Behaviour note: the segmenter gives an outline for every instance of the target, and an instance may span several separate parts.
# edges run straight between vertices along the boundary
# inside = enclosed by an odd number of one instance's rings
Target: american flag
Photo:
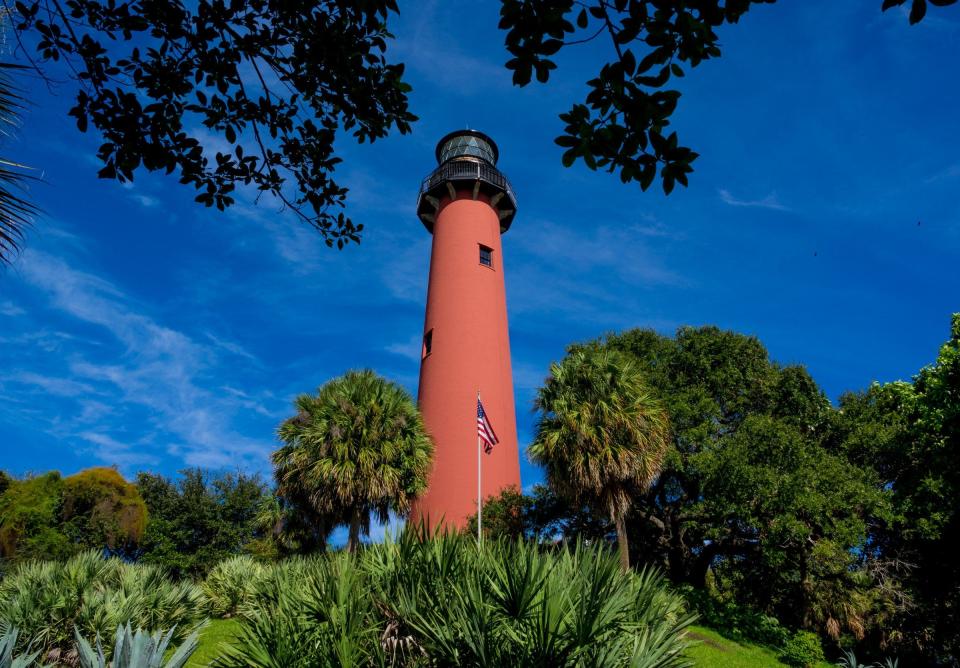
[[[477,422],[478,436],[484,444],[484,452],[488,454],[492,452],[493,446],[499,442],[490,422],[478,397],[477,408]]]

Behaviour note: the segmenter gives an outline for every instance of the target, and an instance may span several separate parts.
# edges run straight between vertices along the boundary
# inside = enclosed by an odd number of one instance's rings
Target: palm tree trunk
[[[347,551],[352,554],[356,552],[359,545],[361,517],[359,509],[354,509],[352,515],[348,538]]]
[[[617,540],[621,567],[624,572],[628,572],[630,569],[629,550],[624,513],[615,513],[612,518],[616,526]]]

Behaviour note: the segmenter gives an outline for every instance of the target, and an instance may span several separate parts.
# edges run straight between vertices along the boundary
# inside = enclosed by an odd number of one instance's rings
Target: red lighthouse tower
[[[480,132],[464,130],[449,134],[439,141],[435,154],[439,165],[422,183],[418,204],[418,216],[433,236],[418,396],[425,423],[435,442],[434,464],[427,491],[413,507],[412,520],[463,528],[468,517],[477,512],[478,491],[484,499],[510,486],[520,486],[519,462],[509,344],[501,234],[508,230],[516,212],[516,200],[507,178],[497,169],[498,148],[491,138]],[[477,416],[477,393],[500,441],[489,454],[478,455]]]

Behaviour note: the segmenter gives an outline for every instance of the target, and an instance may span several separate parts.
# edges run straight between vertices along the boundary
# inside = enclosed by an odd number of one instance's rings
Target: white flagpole
[[[478,544],[482,543],[482,493],[481,489],[482,477],[482,472],[481,439],[478,431],[477,444],[478,480],[478,520],[477,524],[478,538]],[[480,394],[478,389],[477,397],[478,407],[481,405],[480,400]]]

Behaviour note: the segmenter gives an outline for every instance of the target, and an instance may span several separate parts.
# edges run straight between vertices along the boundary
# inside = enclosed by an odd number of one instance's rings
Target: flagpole
[[[481,439],[478,432],[477,443],[478,482],[477,498],[478,500],[478,520],[477,525],[478,545],[482,544],[482,489],[481,485],[482,481],[482,472]],[[480,405],[480,393],[478,389],[477,395],[478,409]]]

